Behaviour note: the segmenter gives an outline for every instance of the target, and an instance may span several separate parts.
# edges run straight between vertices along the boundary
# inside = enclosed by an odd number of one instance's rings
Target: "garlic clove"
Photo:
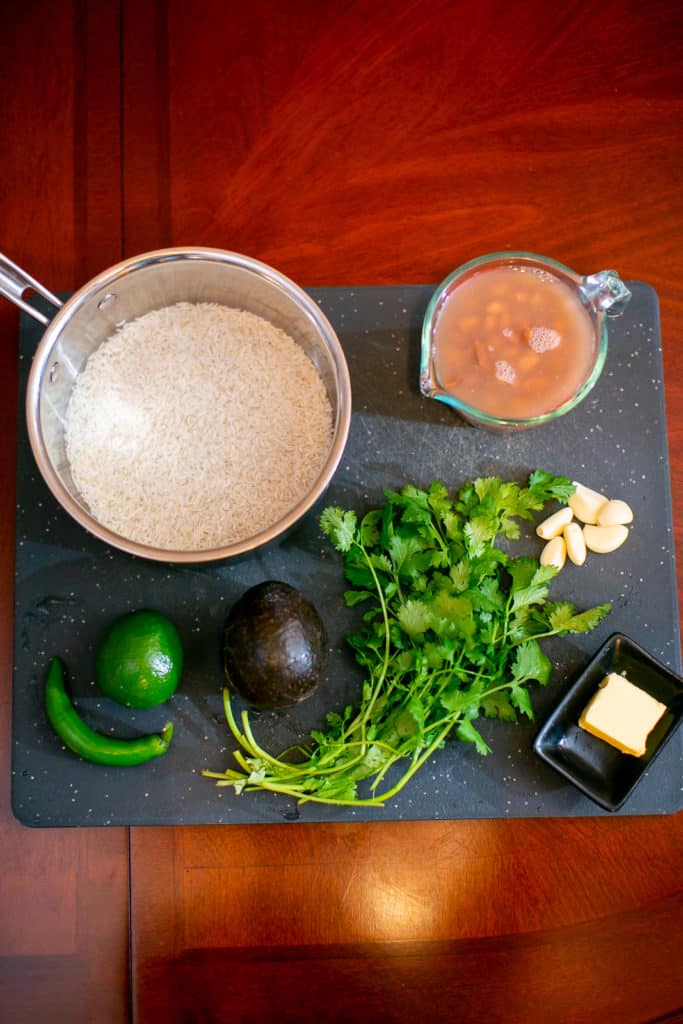
[[[566,557],[566,545],[563,537],[561,535],[550,539],[543,549],[540,556],[540,564],[543,566],[554,566],[558,571],[562,569],[565,563]]]
[[[598,553],[608,553],[614,551],[626,541],[629,531],[625,525],[601,526],[588,524],[583,527],[583,533],[586,546],[589,550]]]
[[[607,498],[597,492],[590,489],[574,480],[575,490],[568,502],[569,507],[580,521],[585,524],[596,524],[599,510],[607,503]]]
[[[542,539],[549,540],[560,535],[564,529],[572,521],[573,515],[571,508],[565,507],[554,513],[538,524],[536,531],[537,535]]]
[[[630,524],[633,520],[634,516],[631,508],[625,501],[618,499],[614,499],[606,502],[600,509],[597,516],[597,526],[605,527]]]
[[[583,565],[586,559],[587,551],[583,530],[578,523],[572,522],[567,525],[563,532],[563,537],[565,541],[566,551],[569,558],[575,565],[579,566]]]

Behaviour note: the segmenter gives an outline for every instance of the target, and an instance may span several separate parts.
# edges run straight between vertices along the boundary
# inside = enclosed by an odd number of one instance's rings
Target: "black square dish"
[[[540,757],[602,807],[610,811],[619,809],[676,730],[683,716],[683,678],[655,659],[627,636],[615,632],[602,646],[547,720],[534,742],[534,750]],[[602,681],[610,673],[624,674],[631,682],[667,706],[667,710],[649,735],[645,752],[640,758],[624,753],[578,726],[579,718]]]

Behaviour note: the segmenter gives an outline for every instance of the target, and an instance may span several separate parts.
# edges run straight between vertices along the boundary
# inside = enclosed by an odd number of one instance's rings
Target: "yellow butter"
[[[619,674],[611,673],[602,680],[598,690],[584,710],[579,720],[580,727],[625,753],[638,757],[645,753],[648,736],[666,710],[666,706]]]

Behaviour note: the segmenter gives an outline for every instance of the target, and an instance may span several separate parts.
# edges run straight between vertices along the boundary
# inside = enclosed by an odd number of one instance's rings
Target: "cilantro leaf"
[[[435,615],[452,621],[464,616],[467,617],[471,616],[472,608],[471,602],[465,596],[452,594],[445,590],[438,590],[430,603],[430,607]]]
[[[382,512],[378,509],[373,509],[362,518],[359,530],[361,544],[367,548],[371,548],[378,544],[380,540]]]
[[[463,530],[469,552],[474,556],[481,555],[484,551],[489,541],[493,539],[495,535],[495,527],[489,517],[480,515],[470,519],[465,525]]]
[[[338,507],[328,507],[322,513],[320,519],[320,525],[323,533],[327,535],[336,549],[341,552],[345,552],[349,550],[354,540],[357,519],[354,511],[345,511]]]
[[[430,509],[437,518],[441,519],[452,511],[453,504],[450,498],[446,487],[439,481],[434,481],[430,486],[428,493],[428,501]]]
[[[532,639],[521,644],[516,649],[512,665],[512,675],[515,682],[519,683],[534,680],[545,686],[549,680],[552,667],[550,660],[541,649],[537,641]]]
[[[431,549],[432,550],[419,550],[407,556],[401,566],[400,575],[405,578],[410,578],[414,580],[425,575],[431,568],[443,566],[445,557],[443,551]]]
[[[577,613],[575,607],[567,602],[556,602],[546,607],[546,613],[550,627],[555,632],[561,635],[567,633],[582,633],[589,632],[597,626],[600,622],[611,610],[611,605],[607,604],[600,605],[581,613]]]
[[[563,476],[555,476],[537,468],[529,477],[529,490],[544,503],[554,499],[565,504],[575,491],[575,485],[567,478]]]
[[[486,743],[481,735],[474,726],[471,720],[467,719],[459,724],[456,730],[457,737],[462,741],[474,743],[478,753],[485,756],[491,752],[490,748]]]
[[[509,560],[507,570],[512,580],[512,592],[518,591],[528,587],[538,568],[538,562],[534,558],[524,556]]]
[[[534,720],[534,715],[530,696],[527,690],[524,686],[521,685],[512,687],[510,694],[510,701],[513,706],[531,720]]]
[[[422,546],[418,538],[405,538],[394,532],[387,543],[387,551],[396,572],[401,573],[403,567],[407,560],[413,555],[421,551]]]
[[[352,561],[348,560],[345,563],[344,574],[348,582],[355,586],[361,587],[367,589],[374,587],[374,578],[370,569],[366,563],[357,564]]]
[[[481,687],[472,689],[462,689],[456,684],[440,695],[440,702],[444,709],[458,716],[476,717],[479,706],[479,700],[481,693]]]
[[[507,690],[487,695],[482,699],[480,707],[485,717],[490,718],[498,718],[503,721],[513,722],[517,720],[515,709],[511,706],[509,696],[509,691]]]
[[[347,607],[352,607],[375,596],[373,592],[368,590],[350,590],[344,592],[344,600]]]
[[[557,574],[557,568],[553,566],[540,566],[534,573],[528,585],[513,592],[512,610],[516,611],[527,606],[535,604],[544,604],[549,591],[549,583]]]
[[[450,568],[449,575],[456,591],[461,592],[465,591],[468,587],[471,574],[471,568],[467,562],[460,561]]]
[[[392,574],[392,566],[388,557],[381,553],[376,554],[372,554],[370,558],[370,564],[376,569],[388,574]]]
[[[430,626],[433,618],[431,611],[425,605],[422,601],[414,600],[409,600],[398,610],[397,619],[403,630],[411,636],[414,637],[424,634]]]
[[[481,580],[477,588],[468,590],[466,594],[473,608],[479,611],[494,612],[501,610],[506,602],[500,587],[500,582],[498,578],[494,576],[489,576]]]

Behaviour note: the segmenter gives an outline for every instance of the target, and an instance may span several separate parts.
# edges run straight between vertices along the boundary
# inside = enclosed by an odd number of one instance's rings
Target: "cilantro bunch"
[[[330,506],[321,515],[321,528],[343,559],[345,575],[352,588],[345,593],[346,605],[363,607],[362,628],[347,639],[365,673],[359,703],[327,715],[325,729],[311,733],[311,743],[273,757],[256,742],[246,710],[237,724],[227,690],[224,694],[226,719],[239,748],[233,755],[240,769],[202,773],[238,791],[271,790],[304,802],[375,807],[394,797],[451,733],[487,754],[489,749],[474,723],[481,715],[514,721],[519,713],[533,718],[528,683],[548,684],[552,665],[538,642],[544,637],[591,631],[611,609],[605,604],[580,613],[569,602],[548,600],[550,583],[557,570],[529,557],[512,557],[495,544],[500,536],[511,542],[520,536],[519,519],[530,519],[550,501],[566,502],[574,490],[569,480],[536,469],[525,486],[483,477],[465,485],[454,500],[439,481],[426,491],[408,485],[399,492],[385,491],[385,506],[368,512],[359,522],[355,513]]]

